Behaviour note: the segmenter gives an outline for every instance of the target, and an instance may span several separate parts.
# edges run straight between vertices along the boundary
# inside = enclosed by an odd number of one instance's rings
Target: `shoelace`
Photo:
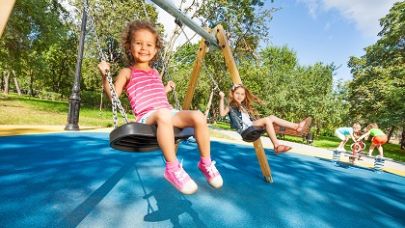
[[[205,167],[207,172],[208,172],[209,176],[215,176],[218,171],[215,166],[216,162],[214,161],[213,160],[209,166],[203,166]]]
[[[176,178],[177,179],[181,182],[185,182],[184,181],[187,177],[187,175],[183,168],[182,167],[183,159],[182,159],[179,165],[180,167],[180,169],[174,172],[174,174]]]
[[[186,178],[187,177],[183,169],[181,169],[175,172],[174,173],[175,176],[177,180],[181,181],[179,182],[184,182],[184,181]]]

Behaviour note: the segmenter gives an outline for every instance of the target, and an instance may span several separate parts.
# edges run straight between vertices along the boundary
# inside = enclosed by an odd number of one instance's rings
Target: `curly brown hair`
[[[233,107],[240,109],[242,105],[245,109],[246,108],[250,115],[252,115],[254,117],[258,117],[259,114],[253,106],[253,102],[254,104],[255,102],[260,104],[263,103],[262,100],[261,100],[250,92],[246,87],[241,84],[234,84],[229,93],[229,105]],[[240,105],[234,98],[233,96],[234,92],[239,88],[243,88],[245,91],[245,98],[242,102]]]
[[[159,33],[151,22],[147,21],[142,21],[136,20],[138,21],[133,21],[127,24],[126,28],[122,34],[122,47],[124,51],[129,64],[133,65],[135,63],[135,59],[133,57],[131,53],[131,48],[132,38],[135,32],[141,30],[146,30],[150,32],[155,35],[156,39],[156,44],[155,44],[158,51],[152,60],[150,64],[153,64],[154,61],[156,61],[159,55],[159,51],[163,48],[163,42]]]

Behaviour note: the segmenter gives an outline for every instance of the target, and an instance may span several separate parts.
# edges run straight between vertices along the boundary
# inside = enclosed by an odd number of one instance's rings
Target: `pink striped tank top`
[[[138,121],[146,114],[151,111],[163,108],[172,109],[172,106],[169,104],[166,93],[164,89],[164,86],[160,78],[158,71],[154,69],[147,71],[142,70],[131,67],[131,74],[130,79],[126,86],[126,90],[129,101],[134,114],[136,117],[136,121]]]

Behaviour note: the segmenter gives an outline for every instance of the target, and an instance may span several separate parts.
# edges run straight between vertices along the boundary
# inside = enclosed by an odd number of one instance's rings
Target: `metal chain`
[[[211,81],[214,86],[213,90],[220,91],[221,91],[217,82],[213,77],[213,73],[212,72],[206,65],[207,64],[203,64],[203,68],[206,70],[207,74]]]
[[[112,76],[110,71],[106,71],[106,78],[109,84],[111,96],[112,107],[113,117],[114,127],[115,129],[118,125],[118,120],[117,109],[119,110],[121,115],[124,119],[126,124],[127,123],[129,122],[124,108],[123,108],[122,104],[117,95],[113,82]],[[106,55],[102,50],[101,45],[101,43],[97,34],[94,19],[89,9],[87,4],[84,4],[84,7],[87,14],[92,27],[92,32],[93,30],[96,39],[96,43],[99,54],[102,61],[107,61],[108,57]]]
[[[150,18],[146,8],[146,4],[145,1],[141,0],[144,12],[145,16],[146,17],[149,22],[150,20]]]

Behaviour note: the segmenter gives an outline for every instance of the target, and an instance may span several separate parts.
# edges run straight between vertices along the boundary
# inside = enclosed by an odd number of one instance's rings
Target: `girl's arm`
[[[229,112],[229,107],[225,107],[224,102],[224,93],[221,91],[219,94],[220,98],[219,107],[220,114],[222,117],[228,114]]]
[[[367,132],[359,137],[357,140],[358,141],[360,141],[364,138],[369,136],[370,132],[369,130],[368,132]]]
[[[353,142],[357,142],[356,141],[354,134],[355,133],[350,133],[351,139],[352,137]]]
[[[115,81],[114,86],[118,97],[120,96],[126,84],[130,77],[131,70],[128,68],[123,68],[119,73]],[[101,73],[102,77],[102,82],[104,90],[108,96],[111,101],[112,97],[111,99],[111,93],[109,84],[106,78],[106,71],[110,71],[110,66],[108,62],[103,61],[98,64],[98,67]]]
[[[164,88],[166,94],[174,90],[175,88],[175,83],[171,80],[168,81],[166,85],[164,85],[163,80],[162,74],[161,74],[155,69],[154,69],[158,74],[161,81],[162,81]]]

